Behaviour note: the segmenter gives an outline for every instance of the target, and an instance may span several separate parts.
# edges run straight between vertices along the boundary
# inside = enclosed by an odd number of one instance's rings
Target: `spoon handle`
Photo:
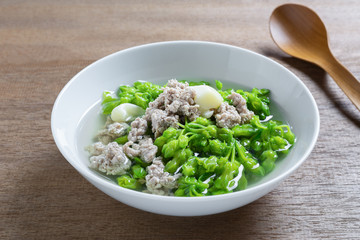
[[[327,61],[320,64],[319,64],[335,81],[337,84],[343,91],[357,108],[359,111],[360,109],[360,82],[341,64],[332,54],[325,60]]]

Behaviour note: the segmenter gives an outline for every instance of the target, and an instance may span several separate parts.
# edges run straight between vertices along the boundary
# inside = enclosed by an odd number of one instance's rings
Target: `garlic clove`
[[[113,109],[111,113],[111,119],[116,122],[128,122],[132,121],[137,117],[141,116],[145,114],[145,110],[142,108],[134,104],[128,103],[123,103]]]

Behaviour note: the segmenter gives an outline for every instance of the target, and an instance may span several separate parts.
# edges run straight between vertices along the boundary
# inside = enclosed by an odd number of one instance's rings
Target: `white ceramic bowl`
[[[292,73],[277,63],[259,54],[238,47],[217,43],[193,41],[175,41],[155,43],[131,48],[110,55],[97,61],[84,69],[71,79],[58,96],[53,108],[51,120],[52,133],[59,149],[68,162],[85,178],[103,192],[125,204],[154,213],[179,216],[193,216],[213,214],[223,212],[243,206],[263,196],[272,190],[304,162],[309,155],[316,142],[319,130],[319,115],[317,106],[311,94],[304,84]],[[254,87],[271,89],[272,111],[276,117],[287,121],[293,128],[297,141],[286,158],[278,162],[276,168],[269,174],[243,191],[222,195],[190,198],[180,197],[159,196],[126,189],[118,186],[101,175],[88,168],[88,154],[83,148],[91,143],[97,131],[105,121],[100,115],[101,108],[100,101],[103,90],[116,90],[120,85],[131,84],[137,80],[144,80],[159,83],[163,83],[172,78],[194,80],[221,80],[229,87],[243,88],[250,90]]]

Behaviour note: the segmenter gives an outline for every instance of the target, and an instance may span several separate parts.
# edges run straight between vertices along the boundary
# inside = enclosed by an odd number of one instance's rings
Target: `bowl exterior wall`
[[[274,189],[278,184],[278,182],[274,182],[265,189],[257,191],[252,194],[248,194],[241,197],[231,197],[222,199],[219,205],[220,200],[217,198],[211,198],[206,201],[169,201],[165,199],[138,198],[116,191],[111,188],[104,187],[96,182],[89,178],[85,177],[89,182],[109,196],[125,204],[148,212],[165,215],[176,216],[201,216],[215,214],[235,209],[248,204],[262,197]]]

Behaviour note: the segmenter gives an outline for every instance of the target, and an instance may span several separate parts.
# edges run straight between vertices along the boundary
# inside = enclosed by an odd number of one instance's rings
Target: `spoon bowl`
[[[279,48],[290,55],[313,63],[321,67],[330,75],[358,109],[360,110],[360,84],[357,80],[333,55],[329,47],[327,36],[327,32],[324,24],[316,13],[310,9],[304,6],[296,4],[286,4],[278,7],[274,10],[270,18],[270,32],[273,39]]]

